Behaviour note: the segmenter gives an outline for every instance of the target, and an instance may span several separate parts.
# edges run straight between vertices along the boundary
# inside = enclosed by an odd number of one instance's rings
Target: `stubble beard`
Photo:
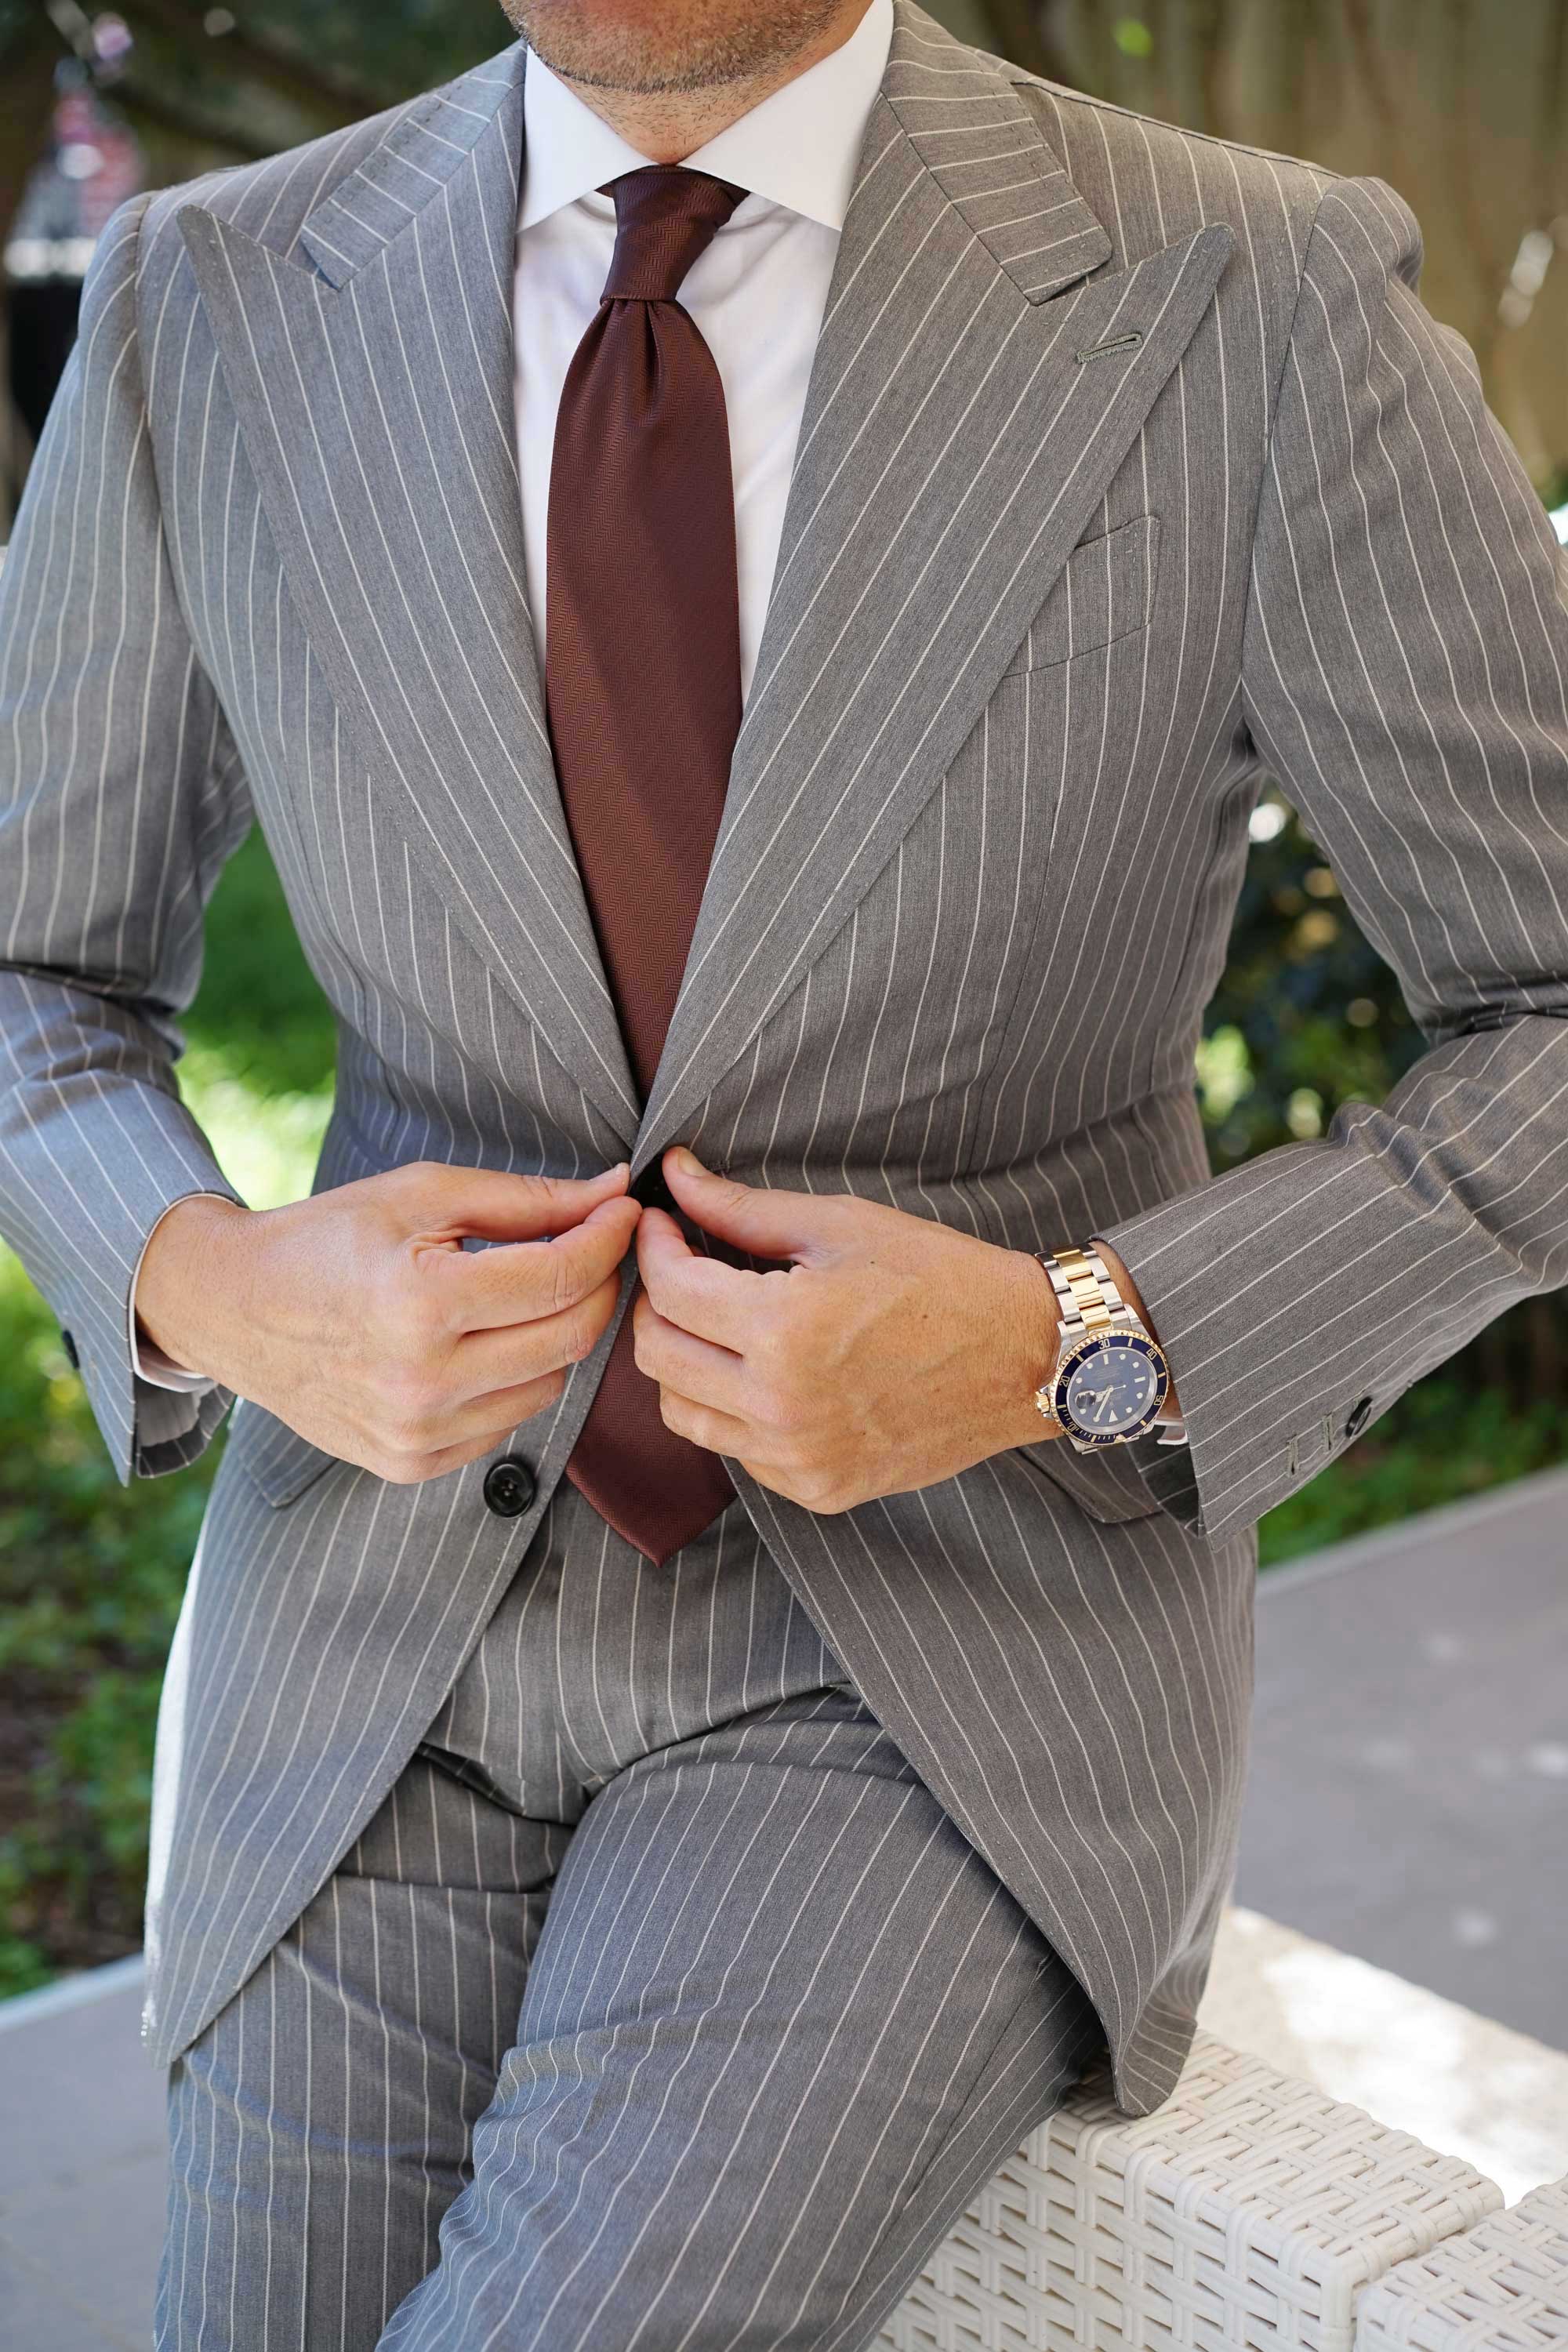
[[[606,0],[500,0],[505,15],[546,66],[571,82],[630,94],[695,91],[727,84],[757,82],[775,74],[816,39],[837,14],[841,0],[657,0],[654,5],[606,5]]]

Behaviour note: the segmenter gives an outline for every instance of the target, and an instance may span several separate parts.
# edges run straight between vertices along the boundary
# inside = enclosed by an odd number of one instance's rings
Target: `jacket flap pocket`
[[[311,1444],[276,1415],[247,1398],[236,1402],[226,1444],[226,1457],[234,1456],[240,1469],[270,1505],[278,1508],[294,1500],[340,1459]]]
[[[1150,512],[1075,548],[1032,622],[1023,642],[1005,675],[1050,666],[1104,645],[1146,625],[1152,610],[1158,560],[1159,519]]]

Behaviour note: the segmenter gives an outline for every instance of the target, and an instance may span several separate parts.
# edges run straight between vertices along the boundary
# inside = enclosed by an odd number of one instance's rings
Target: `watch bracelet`
[[[1069,1246],[1054,1253],[1034,1252],[1046,1271],[1061,1310],[1060,1323],[1063,1336],[1100,1328],[1115,1322],[1136,1320],[1093,1241],[1081,1247]]]
[[[1081,1247],[1072,1245],[1053,1253],[1031,1252],[1046,1272],[1058,1306],[1058,1362],[1068,1346],[1087,1333],[1131,1325],[1142,1331],[1146,1328],[1122,1296],[1101,1254],[1091,1240]],[[1033,1393],[1037,1411],[1065,1437],[1072,1434],[1054,1409],[1055,1366]]]

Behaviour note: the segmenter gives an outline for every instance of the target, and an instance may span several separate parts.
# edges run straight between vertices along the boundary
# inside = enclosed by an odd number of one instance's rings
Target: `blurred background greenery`
[[[1490,398],[1549,506],[1568,500],[1568,0],[927,0],[954,29],[1063,82],[1215,132],[1388,177],[1414,205],[1427,235],[1426,299],[1476,349]],[[139,1938],[153,1721],[163,1657],[221,1440],[189,1471],[121,1489],[113,1478],[51,1315],[0,1247],[0,1995],[132,1949]],[[508,30],[490,0],[265,0],[241,9],[142,0],[110,16],[67,0],[0,0],[0,220],[12,350],[0,379],[0,536],[26,467],[48,337],[67,342],[82,247],[126,184],[159,184],[295,142],[437,80],[501,46]],[[1379,1099],[1421,1046],[1392,978],[1358,933],[1321,855],[1272,788],[1255,814],[1253,852],[1226,978],[1211,1009],[1195,1077],[1216,1168],[1322,1129],[1345,1099]],[[263,843],[253,835],[225,872],[209,917],[207,973],[186,1025],[181,1086],[234,1183],[258,1207],[306,1193],[331,1098],[333,1024],[298,950]],[[1568,1314],[1555,1298],[1520,1308],[1413,1391],[1341,1460],[1262,1524],[1265,1565],[1568,1458]]]

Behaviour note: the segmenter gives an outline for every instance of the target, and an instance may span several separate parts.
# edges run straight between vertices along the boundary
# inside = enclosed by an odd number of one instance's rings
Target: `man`
[[[148,2037],[171,2071],[173,2183],[159,2344],[694,2352],[866,2344],[973,2191],[1100,2053],[1128,2114],[1165,2098],[1185,2054],[1234,1853],[1247,1710],[1255,1521],[1502,1307],[1568,1271],[1568,635],[1550,530],[1458,340],[1419,305],[1417,226],[1392,188],[1181,131],[1073,95],[953,41],[913,1],[515,0],[522,42],[445,89],[297,152],[130,205],[107,232],[5,579],[6,1228],[59,1314],[122,1478],[193,1460],[239,1395],[172,1658],[157,1756]],[[1266,764],[1299,803],[1431,1041],[1389,1103],[1213,1181],[1190,1083]],[[215,877],[256,816],[341,1029],[337,1101],[311,1201],[262,1214],[240,1202],[178,1099],[172,1070]]]

